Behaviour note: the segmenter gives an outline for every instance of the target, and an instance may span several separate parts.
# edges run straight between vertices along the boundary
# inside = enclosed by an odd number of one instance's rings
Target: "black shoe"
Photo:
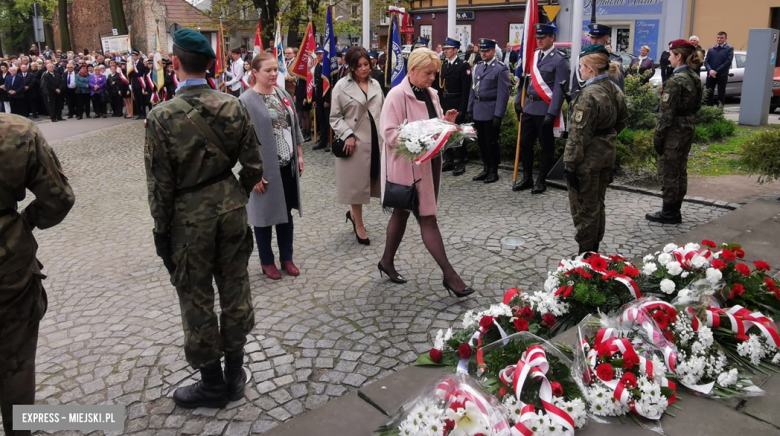
[[[241,399],[244,395],[247,378],[243,367],[244,359],[243,351],[233,356],[225,355],[225,378],[227,386],[227,393],[229,401],[236,401]]]
[[[452,171],[455,167],[455,165],[452,160],[445,160],[442,166],[442,172],[447,172]]]
[[[55,119],[51,119],[52,122],[56,122],[59,120]]]
[[[331,148],[329,147],[328,147],[323,150],[325,153],[329,153],[331,152]]]
[[[486,167],[480,173],[472,178],[473,181],[483,181],[488,177],[489,173]]]
[[[531,191],[531,194],[540,194],[546,191],[546,182],[543,178],[539,178]]]
[[[73,118],[75,116],[73,115],[69,115],[68,118],[69,119]]]
[[[408,281],[404,278],[399,274],[398,273],[394,279],[382,265],[380,260],[377,266],[380,273],[380,277],[381,279],[383,273],[387,275],[391,282],[398,284],[408,283],[406,282]]]
[[[30,118],[33,119],[37,119],[40,118],[36,115],[34,115]]]
[[[326,148],[327,148],[325,144],[319,143],[316,144],[316,145],[312,147],[312,150],[322,150]]]
[[[452,295],[453,295],[458,298],[463,298],[475,292],[472,288],[468,287],[466,287],[463,291],[459,292],[456,291],[449,286],[446,282],[447,281],[443,281],[442,284],[451,296]]]
[[[516,191],[521,191],[531,189],[533,186],[533,182],[532,178],[530,174],[524,174],[524,175],[520,182],[512,187],[512,190],[518,192]]]
[[[194,384],[178,388],[173,395],[173,400],[178,406],[189,409],[201,407],[212,408],[222,408],[229,402],[227,386],[223,377],[222,369],[220,363],[218,362],[206,367],[200,369],[201,376],[201,380]]]
[[[488,175],[485,179],[483,183],[488,184],[497,182],[499,179],[499,177],[497,173],[497,170],[491,170]]]
[[[82,120],[82,117],[76,117],[76,120]]]
[[[59,117],[58,120],[61,121],[67,121],[61,117]]]
[[[651,214],[646,214],[646,219],[652,222],[657,222],[663,224],[677,224],[681,223],[681,216],[676,212],[675,207],[676,203],[668,203],[664,202],[662,206],[662,210]]]
[[[360,238],[357,234],[356,229],[356,225],[354,221],[351,216],[351,211],[347,211],[346,214],[346,222],[350,222],[351,221],[353,226],[353,230],[355,234],[357,242],[362,245],[370,245],[370,239],[368,238]]]
[[[465,164],[461,163],[457,163],[454,168],[452,172],[453,177],[454,176],[459,176],[465,174],[466,170],[465,168]]]

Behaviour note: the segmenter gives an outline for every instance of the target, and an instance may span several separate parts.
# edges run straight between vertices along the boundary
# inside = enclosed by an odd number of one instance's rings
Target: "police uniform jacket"
[[[472,70],[473,81],[468,103],[467,112],[472,112],[474,120],[479,121],[491,120],[495,117],[504,117],[508,103],[511,83],[509,69],[505,64],[494,57],[491,61],[475,65]]]
[[[438,92],[442,108],[445,113],[449,110],[454,109],[459,112],[459,120],[467,112],[472,81],[471,78],[471,66],[463,60],[456,56],[452,64],[446,59],[443,60],[441,70],[434,81],[433,86]]]
[[[622,58],[618,55],[614,53],[610,53],[609,58],[610,62],[616,62],[619,66],[620,76],[617,78],[610,76],[610,80],[618,86],[621,91],[624,91],[624,85],[626,73],[622,62]],[[584,80],[582,84],[577,80],[572,84],[571,93],[573,99],[580,91],[584,82]]]
[[[538,68],[545,83],[553,92],[553,96],[549,105],[544,101],[536,90],[529,77],[527,88],[527,94],[528,98],[524,105],[523,112],[532,115],[543,116],[550,114],[557,116],[560,114],[563,103],[565,99],[565,91],[560,82],[568,82],[570,77],[570,63],[568,58],[560,52],[554,48],[538,62]],[[533,54],[537,57],[542,53],[540,49]],[[522,97],[522,93],[518,93],[516,100],[518,100]]]
[[[324,81],[322,75],[322,71],[323,67],[321,62],[315,66],[314,75],[315,86],[314,95],[314,101],[318,106],[322,107],[322,104],[330,101],[330,87],[327,92],[323,93],[324,89]]]
[[[131,83],[131,87],[135,89],[141,89],[142,87],[140,81],[144,79],[142,78],[149,72],[143,61],[139,56],[139,59],[134,66],[134,70],[130,73],[128,78]]]

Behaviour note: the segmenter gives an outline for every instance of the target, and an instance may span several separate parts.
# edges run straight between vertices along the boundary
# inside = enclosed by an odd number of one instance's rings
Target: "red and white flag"
[[[264,52],[261,33],[262,33],[261,26],[261,21],[262,20],[258,19],[258,23],[255,34],[254,45],[253,53],[256,56],[263,52]]]
[[[313,32],[312,24],[310,21],[307,26],[306,33],[297,56],[289,71],[293,75],[306,80],[307,99],[310,103],[314,94],[314,70],[316,65],[315,56],[316,45]]]
[[[536,51],[537,45],[535,35],[536,33],[535,26],[538,22],[538,0],[527,0],[526,5],[524,24],[524,30],[522,46],[523,70],[523,74],[529,74],[532,66],[530,61],[532,61]]]

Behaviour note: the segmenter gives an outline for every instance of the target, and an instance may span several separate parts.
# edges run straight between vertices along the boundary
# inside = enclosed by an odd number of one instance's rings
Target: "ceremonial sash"
[[[537,94],[549,105],[551,104],[553,96],[553,90],[547,85],[542,76],[538,67],[539,58],[538,53],[542,51],[538,49],[534,56],[533,66],[531,72],[532,84]],[[553,129],[554,134],[556,137],[560,137],[561,133],[565,128],[565,122],[563,116],[562,109],[556,118]]]

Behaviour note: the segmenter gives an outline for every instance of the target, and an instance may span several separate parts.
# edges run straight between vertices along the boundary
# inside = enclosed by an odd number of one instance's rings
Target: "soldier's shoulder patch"
[[[668,92],[665,92],[662,97],[662,101],[665,102],[667,102],[669,100],[670,96]]]
[[[574,120],[577,122],[581,122],[583,117],[583,111],[581,110],[577,110],[574,115]]]

